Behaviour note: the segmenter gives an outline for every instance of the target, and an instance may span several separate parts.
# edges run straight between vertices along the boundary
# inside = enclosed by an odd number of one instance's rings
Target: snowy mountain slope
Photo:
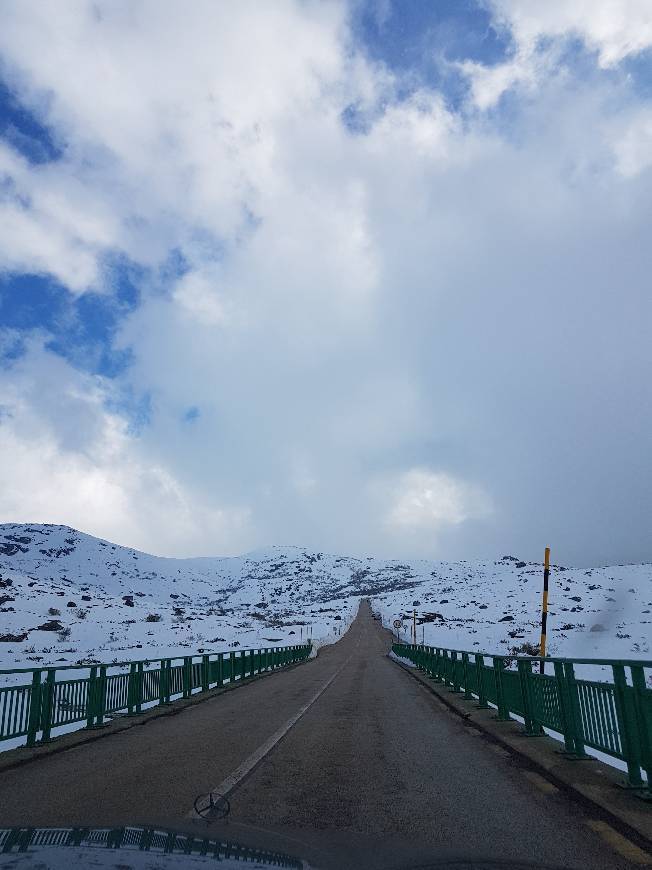
[[[399,615],[406,617],[416,608],[420,622],[418,639],[443,646],[506,653],[525,643],[538,643],[542,567],[507,556],[495,562],[399,562],[312,553],[297,547],[275,547],[234,558],[171,559],[152,556],[86,535],[64,526],[9,524],[0,526],[0,668],[98,660],[106,661],[188,654],[236,646],[253,647],[300,642],[308,636],[316,641],[336,638],[357,609],[359,598],[368,596],[388,626]],[[634,565],[584,570],[552,566],[549,627],[549,653],[589,657],[650,657],[652,641],[652,565]]]
[[[356,610],[359,596],[346,595],[341,587],[352,571],[320,554],[307,554],[298,548],[275,548],[238,558],[169,559],[152,556],[104,541],[63,526],[9,524],[0,526],[0,668],[98,660],[107,661],[192,654],[232,647],[261,647],[297,643],[309,637],[319,642],[337,637]]]

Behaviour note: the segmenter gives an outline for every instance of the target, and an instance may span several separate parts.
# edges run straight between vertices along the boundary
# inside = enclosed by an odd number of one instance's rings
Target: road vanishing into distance
[[[612,870],[633,867],[590,828],[591,814],[558,789],[541,787],[526,766],[447,709],[430,691],[387,656],[392,639],[374,618],[365,601],[347,634],[336,645],[324,648],[314,660],[245,685],[185,709],[5,771],[0,778],[0,817],[4,825],[63,826],[153,825],[297,853],[317,867],[385,867],[408,866],[453,855],[530,861],[545,866]],[[197,819],[192,806],[197,796],[220,790],[230,792],[231,812],[227,820],[207,822]]]

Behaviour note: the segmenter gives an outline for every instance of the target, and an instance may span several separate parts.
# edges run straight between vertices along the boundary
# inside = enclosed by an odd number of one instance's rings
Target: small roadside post
[[[413,636],[413,643],[416,647],[417,641],[416,618],[416,609],[414,609],[413,612],[413,628],[412,632]]]
[[[541,632],[539,654],[541,658],[539,665],[540,674],[544,674],[545,665],[544,658],[546,654],[546,642],[547,624],[548,602],[549,578],[550,556],[550,548],[546,546],[544,558],[544,579],[542,601]]]

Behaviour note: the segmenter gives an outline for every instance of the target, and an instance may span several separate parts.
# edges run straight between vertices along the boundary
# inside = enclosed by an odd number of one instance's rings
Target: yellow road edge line
[[[524,771],[525,777],[537,788],[545,794],[551,794],[558,793],[559,789],[555,785],[535,771]]]
[[[621,855],[631,862],[639,865],[652,866],[652,855],[640,848],[618,832],[604,821],[598,820],[587,820],[586,824],[616,851]]]

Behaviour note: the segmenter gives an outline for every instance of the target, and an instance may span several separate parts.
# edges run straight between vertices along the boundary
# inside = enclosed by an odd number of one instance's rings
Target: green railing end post
[[[142,712],[142,707],[144,684],[144,665],[142,661],[137,664],[137,679],[136,686],[135,707],[135,711],[137,714]]]
[[[173,853],[175,844],[177,839],[177,835],[170,831],[167,835],[164,847],[164,853]]]
[[[56,668],[48,668],[46,680],[40,692],[41,698],[41,728],[42,734],[40,743],[46,743],[51,741],[51,733],[54,703],[56,672]]]
[[[458,666],[459,660],[457,651],[452,651],[451,656],[451,677],[452,687],[451,689],[452,693],[460,693],[461,689],[460,686],[459,671]]]
[[[476,706],[480,709],[488,709],[489,705],[487,701],[485,681],[484,675],[485,669],[484,655],[479,653],[475,654],[475,659],[477,670],[478,703]]]
[[[108,834],[107,839],[107,846],[114,849],[119,849],[122,845],[124,839],[125,833],[125,827],[121,828],[115,828],[111,830]]]
[[[526,659],[517,659],[517,667],[519,675],[525,726],[524,733],[529,736],[538,736],[542,734],[541,726],[536,722],[531,689],[532,667],[532,663]]]
[[[86,727],[89,729],[93,728],[96,716],[97,696],[97,666],[91,666],[89,674],[89,679],[87,688],[86,705]]]
[[[567,755],[573,756],[575,752],[574,734],[572,727],[572,719],[569,708],[569,699],[567,689],[567,683],[562,661],[555,661],[553,665],[557,688],[558,697],[565,751]]]
[[[135,662],[130,663],[127,692],[127,715],[130,716],[134,715],[135,709],[135,704],[137,689],[136,682],[137,684],[137,666]]]
[[[503,675],[505,670],[505,659],[501,656],[492,656],[493,666],[495,674],[497,701],[497,706],[498,710],[496,718],[499,721],[508,721],[512,718],[506,702],[503,679]]]
[[[578,692],[572,663],[556,660],[553,664],[557,686],[564,741],[564,754],[575,759],[591,759],[584,750],[584,745],[581,726]]]
[[[652,704],[646,700],[649,691],[647,687],[643,665],[631,665],[630,669],[632,677],[635,713],[641,753],[641,766],[645,771],[647,778],[647,784],[645,792],[645,797],[652,798]]]
[[[104,717],[106,709],[107,691],[107,665],[101,665],[99,669],[99,675],[97,683],[97,702],[95,727],[101,727],[104,723]]]
[[[433,658],[431,672],[431,679],[435,682],[441,682],[440,669],[441,657],[439,648],[434,648],[432,655]]]
[[[172,682],[171,678],[172,676],[172,659],[169,658],[165,661],[167,662],[166,683],[166,704],[171,704]]]
[[[40,727],[41,695],[41,670],[34,670],[32,676],[32,680],[29,698],[28,733],[27,735],[26,746],[31,747],[35,745],[38,731]]]
[[[202,657],[201,677],[202,679],[202,691],[207,692],[209,688],[209,655],[205,654]]]
[[[182,697],[185,699],[189,698],[191,694],[191,680],[192,658],[193,657],[185,656],[183,660],[182,683]]]
[[[628,687],[624,664],[614,663],[612,667],[616,712],[623,754],[627,767],[627,774],[626,787],[641,790],[645,785],[641,773],[641,756],[638,738],[636,716],[633,690]]]
[[[165,658],[160,660],[159,677],[159,706],[164,706],[166,698],[165,685],[165,680],[166,662]]]
[[[440,663],[441,667],[441,674],[444,685],[447,686],[449,685],[449,678],[448,673],[449,669],[448,664],[448,650],[441,650],[441,659]]]
[[[462,662],[464,687],[464,700],[473,700],[473,695],[470,687],[469,672],[469,656],[467,652],[462,652]]]
[[[572,737],[573,741],[573,753],[576,759],[590,759],[591,757],[585,752],[581,710],[580,706],[578,690],[575,675],[573,661],[563,663],[568,701]]]
[[[66,840],[66,846],[79,846],[82,842],[87,835],[88,837],[89,830],[88,828],[84,828],[74,827],[70,832]]]

